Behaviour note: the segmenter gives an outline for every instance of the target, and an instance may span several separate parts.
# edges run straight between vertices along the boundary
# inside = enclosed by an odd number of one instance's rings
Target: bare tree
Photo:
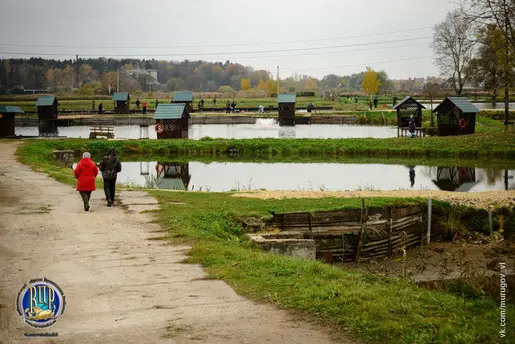
[[[513,75],[513,71],[515,68],[515,0],[468,0],[462,10],[462,13],[470,20],[474,21],[476,25],[484,27],[488,25],[495,25],[499,31],[503,36],[503,43],[497,54],[501,56],[502,64],[504,93],[505,115],[505,127],[509,122],[509,90],[515,83]]]
[[[460,11],[456,10],[448,13],[445,20],[434,27],[433,48],[436,54],[436,64],[440,67],[442,74],[449,78],[457,95],[460,96],[466,80],[464,71],[468,64],[472,58],[474,47],[474,40],[472,27],[466,17],[462,15]]]

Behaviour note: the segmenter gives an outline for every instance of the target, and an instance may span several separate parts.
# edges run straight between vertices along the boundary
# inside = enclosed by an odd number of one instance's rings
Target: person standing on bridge
[[[121,172],[122,167],[119,159],[116,155],[116,151],[114,148],[110,148],[107,152],[103,159],[99,164],[100,171],[102,172],[102,177],[104,181],[104,190],[107,202],[108,207],[114,205],[115,195],[115,190],[117,175],[117,173]]]
[[[96,191],[95,183],[95,179],[98,174],[98,169],[95,163],[91,160],[91,156],[89,152],[83,153],[83,158],[79,162],[75,168],[74,173],[76,179],[78,180],[77,185],[77,190],[80,194],[83,201],[85,211],[89,211],[90,207],[89,202],[91,195],[92,191]]]

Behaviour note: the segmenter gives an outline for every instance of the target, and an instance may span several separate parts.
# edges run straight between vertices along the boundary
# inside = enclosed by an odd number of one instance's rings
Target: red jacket
[[[77,188],[78,191],[92,191],[96,190],[95,183],[95,178],[98,173],[98,168],[94,162],[89,158],[82,158],[80,162],[77,165],[74,171],[75,177],[78,179]]]

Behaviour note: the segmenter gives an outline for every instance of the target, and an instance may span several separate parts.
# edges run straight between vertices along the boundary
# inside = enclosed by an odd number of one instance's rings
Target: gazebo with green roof
[[[475,106],[465,97],[448,97],[432,111],[437,114],[439,136],[445,136],[460,135],[473,134],[475,130],[476,115],[480,110]]]
[[[278,115],[279,126],[295,126],[295,114],[296,94],[280,94],[278,97],[279,117]]]
[[[156,130],[158,139],[188,138],[189,118],[190,116],[185,103],[173,103],[171,104],[159,104],[154,115],[154,119],[156,120]]]
[[[193,92],[187,91],[183,91],[185,92],[174,92],[173,94],[173,98],[171,102],[172,103],[181,103],[186,104],[187,110],[189,113],[193,112]]]
[[[112,94],[112,99],[114,102],[114,113],[119,114],[129,114],[130,96],[128,92],[116,92]]]
[[[58,99],[54,96],[39,96],[36,105],[37,107],[39,123],[39,134],[43,136],[52,135],[57,135],[57,129],[58,107]]]
[[[16,106],[8,106],[0,105],[0,137],[11,137],[15,136],[15,114],[23,114],[24,112],[20,107]]]

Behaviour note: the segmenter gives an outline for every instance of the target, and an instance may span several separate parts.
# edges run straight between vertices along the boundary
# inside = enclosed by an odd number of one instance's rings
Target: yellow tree
[[[267,82],[267,86],[269,94],[271,94],[277,92],[277,84],[275,80],[269,79]]]
[[[304,88],[307,90],[312,90],[317,88],[317,82],[310,78],[307,78]]]
[[[267,83],[261,79],[260,79],[257,86],[257,89],[261,91],[266,91],[268,88]]]
[[[251,88],[251,83],[250,79],[241,78],[241,89],[244,91],[249,91]]]
[[[107,90],[110,95],[112,94],[112,90],[117,86],[117,73],[115,72],[107,72],[103,74],[102,79],[102,83]]]
[[[371,67],[367,67],[367,71],[365,72],[363,82],[361,85],[362,88],[368,96],[369,95],[371,99],[373,95],[377,93],[379,89],[380,83],[379,79],[377,78],[377,74]]]

